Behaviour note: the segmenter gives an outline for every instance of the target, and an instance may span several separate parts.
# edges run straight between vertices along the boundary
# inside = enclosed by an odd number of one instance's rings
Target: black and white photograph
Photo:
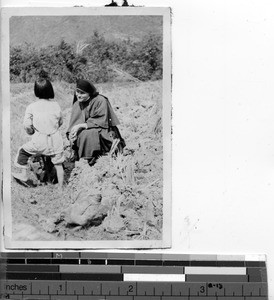
[[[124,8],[116,9],[105,7],[101,8],[34,9],[4,9],[2,13],[2,60],[1,65],[3,130],[2,137],[5,248],[162,248],[171,246],[171,61],[170,8]]]

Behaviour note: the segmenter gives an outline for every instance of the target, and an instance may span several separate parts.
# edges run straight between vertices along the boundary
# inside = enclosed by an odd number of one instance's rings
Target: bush
[[[115,81],[119,76],[124,75],[123,80],[127,80],[132,77],[142,81],[155,80],[162,79],[162,40],[161,36],[150,34],[146,36],[138,42],[134,42],[130,40],[122,41],[109,41],[105,40],[104,36],[95,31],[92,36],[83,43],[78,43],[77,45],[69,44],[63,40],[56,46],[51,45],[43,48],[37,49],[28,44],[12,47],[10,53],[10,78],[11,82],[33,82],[43,68],[49,75],[52,80],[63,80],[69,83],[75,82],[77,78],[87,78],[96,83]]]

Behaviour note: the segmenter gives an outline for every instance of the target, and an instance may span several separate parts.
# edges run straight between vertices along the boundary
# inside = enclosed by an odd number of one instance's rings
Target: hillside
[[[70,154],[69,147],[65,147],[66,160],[64,164],[65,174],[65,186],[63,192],[58,191],[57,186],[50,183],[46,185],[38,181],[29,169],[29,187],[20,184],[12,178],[11,184],[12,218],[14,240],[72,240],[76,241],[89,240],[158,240],[162,239],[163,215],[163,170],[162,117],[162,81],[155,82],[138,83],[102,84],[97,86],[99,91],[108,97],[121,123],[119,127],[121,134],[127,143],[123,153],[116,156],[101,156],[94,166],[90,167],[85,160],[74,163],[69,161]],[[35,100],[33,93],[33,84],[11,84],[11,154],[12,172],[17,170],[13,163],[18,148],[30,139],[24,130],[22,125],[25,109],[28,104]],[[73,96],[73,86],[63,82],[54,82],[55,97],[63,110],[64,122],[61,129],[65,145],[70,145],[65,136],[71,111],[71,103]]]
[[[56,45],[63,39],[69,43],[73,43],[85,40],[92,35],[95,30],[104,35],[107,40],[124,40],[130,38],[134,40],[138,40],[149,33],[162,33],[162,16],[18,16],[10,18],[10,45],[12,46],[19,45],[26,42],[32,44],[37,47],[44,47],[50,45]]]

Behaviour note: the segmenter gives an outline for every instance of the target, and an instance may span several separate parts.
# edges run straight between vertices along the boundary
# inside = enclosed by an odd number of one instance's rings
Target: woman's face
[[[81,91],[83,90],[77,88],[76,91],[76,95],[77,99],[79,102],[83,102],[87,101],[90,97],[89,93],[84,92],[86,91]]]

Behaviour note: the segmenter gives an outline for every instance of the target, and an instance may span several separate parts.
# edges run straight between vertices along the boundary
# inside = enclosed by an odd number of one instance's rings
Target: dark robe
[[[120,151],[125,145],[125,143],[121,136],[117,127],[119,121],[110,104],[107,98],[101,95],[97,95],[96,97],[85,102],[81,103],[77,101],[73,104],[70,122],[68,130],[68,135],[73,126],[83,123],[87,124],[88,128],[78,132],[77,139],[74,145],[74,149],[77,150],[78,158],[90,159],[96,156],[104,154],[110,151],[112,145],[113,139],[118,138],[120,139],[119,147]]]

